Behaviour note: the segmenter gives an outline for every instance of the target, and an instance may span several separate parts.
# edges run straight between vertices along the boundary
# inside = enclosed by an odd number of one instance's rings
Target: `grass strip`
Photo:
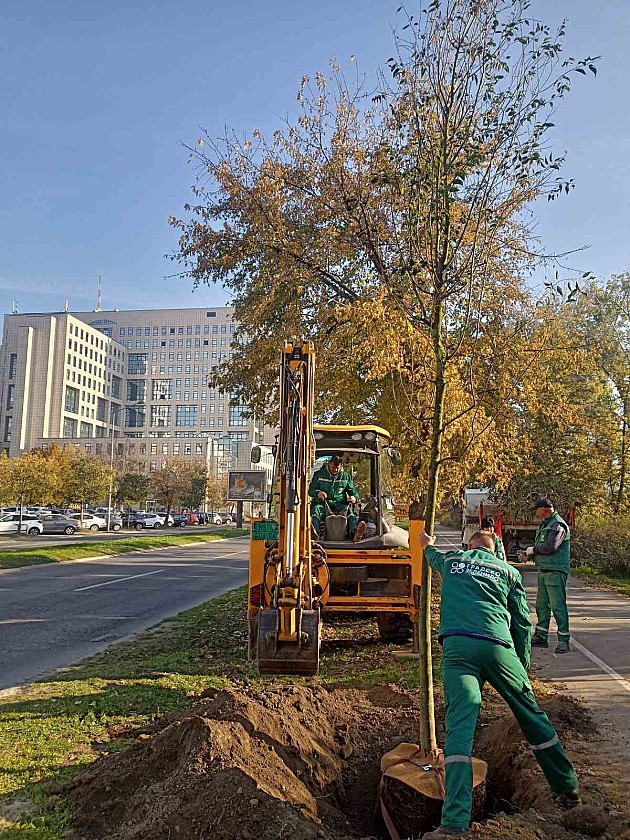
[[[333,616],[324,623],[321,675],[317,678],[261,676],[247,662],[246,586],[165,621],[131,641],[118,643],[85,661],[0,700],[0,815],[4,813],[5,824],[0,816],[0,837],[6,840],[61,840],[65,838],[69,817],[59,791],[79,769],[105,753],[122,750],[171,714],[188,708],[204,689],[251,684],[278,685],[284,683],[341,685],[363,687],[395,682],[412,690],[418,686],[418,665],[414,660],[394,660],[391,647],[380,644],[375,620],[350,616]]]
[[[247,535],[248,530],[232,529],[218,529],[210,533],[188,533],[180,535],[166,536],[131,537],[126,539],[97,542],[76,542],[66,545],[56,545],[27,549],[16,549],[8,551],[0,551],[0,569],[10,569],[26,566],[75,560],[106,555],[115,555],[138,551],[142,551],[216,540],[230,537]]]
[[[571,574],[588,583],[598,588],[606,590],[613,591],[626,596],[630,596],[630,578],[618,578],[605,575],[601,573],[594,567],[587,565],[581,565],[571,569]]]

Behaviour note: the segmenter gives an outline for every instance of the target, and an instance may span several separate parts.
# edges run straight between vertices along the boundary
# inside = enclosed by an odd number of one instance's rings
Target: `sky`
[[[352,54],[369,77],[391,55],[397,2],[319,0],[315,3],[285,0],[206,2],[187,0],[25,0],[4,0],[0,46],[0,312],[10,312],[15,299],[20,312],[61,310],[67,298],[71,312],[92,309],[96,304],[97,276],[103,275],[103,308],[168,308],[227,304],[226,294],[214,285],[193,291],[190,279],[173,277],[180,267],[164,257],[177,248],[177,234],[168,224],[169,215],[181,217],[195,178],[185,145],[194,145],[203,129],[216,138],[229,126],[242,136],[257,128],[267,135],[296,113],[296,94],[302,77],[326,69],[333,57],[346,67]],[[577,189],[561,201],[536,205],[537,231],[548,253],[590,246],[566,259],[570,267],[605,278],[630,268],[630,238],[627,233],[630,210],[630,115],[623,92],[630,74],[630,4],[623,0],[594,3],[583,0],[533,0],[533,11],[550,23],[568,17],[567,54],[576,57],[602,55],[597,78],[579,78],[554,120],[554,149],[569,152],[565,174],[575,179]]]

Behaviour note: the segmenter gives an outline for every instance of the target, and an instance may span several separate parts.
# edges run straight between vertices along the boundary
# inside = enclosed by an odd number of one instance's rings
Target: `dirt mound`
[[[253,837],[262,838],[292,837],[307,840],[316,837],[344,838],[356,835],[335,829],[347,822],[343,813],[333,814],[334,806],[326,806],[333,830],[322,829],[317,800],[321,797],[343,797],[341,764],[353,752],[348,733],[358,725],[361,708],[370,702],[354,691],[328,693],[327,689],[289,686],[263,692],[226,690],[193,706],[182,719],[176,720],[149,739],[140,741],[122,753],[104,757],[76,777],[70,795],[73,808],[75,837],[116,840],[150,840]]]
[[[264,690],[234,688],[217,692],[210,690],[181,717],[173,719],[151,736],[141,735],[136,743],[126,750],[103,757],[75,777],[68,795],[73,813],[73,837],[77,840],[278,840],[352,840],[368,836],[386,837],[382,827],[373,823],[373,805],[380,777],[379,758],[402,741],[417,742],[417,697],[395,686],[380,686],[365,690],[284,685]],[[491,818],[474,826],[472,834],[488,840],[538,840],[543,837],[565,840],[575,837],[566,828],[532,756],[506,706],[490,695],[480,718],[475,754],[489,762],[488,792]],[[581,738],[593,724],[572,701],[549,692],[541,701],[561,732],[576,724]]]

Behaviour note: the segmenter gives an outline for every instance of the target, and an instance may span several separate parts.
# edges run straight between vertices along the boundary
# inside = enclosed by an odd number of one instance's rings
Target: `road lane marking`
[[[164,572],[164,569],[160,569],[154,571],[116,579],[72,590],[75,592],[81,592],[95,588],[109,585],[147,576]]]
[[[587,648],[572,636],[570,642],[574,646],[602,670],[615,680],[620,683],[621,686],[630,692],[630,682]]]

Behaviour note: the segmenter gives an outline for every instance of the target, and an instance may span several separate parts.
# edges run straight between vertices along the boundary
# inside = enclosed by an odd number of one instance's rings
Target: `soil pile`
[[[416,697],[392,685],[362,690],[284,685],[264,690],[238,688],[208,693],[185,714],[150,736],[142,735],[131,748],[103,757],[75,777],[68,795],[73,813],[73,837],[77,840],[286,840],[351,840],[371,836],[386,837],[381,826],[373,824],[373,807],[380,776],[380,756],[402,741],[418,741]],[[489,762],[488,791],[492,809],[499,812],[470,833],[486,840],[537,840],[542,837],[568,840],[577,836],[566,828],[532,756],[506,707],[490,694],[481,715],[475,754]],[[592,726],[582,709],[571,701],[550,693],[542,702],[561,734],[570,727],[585,739]]]

